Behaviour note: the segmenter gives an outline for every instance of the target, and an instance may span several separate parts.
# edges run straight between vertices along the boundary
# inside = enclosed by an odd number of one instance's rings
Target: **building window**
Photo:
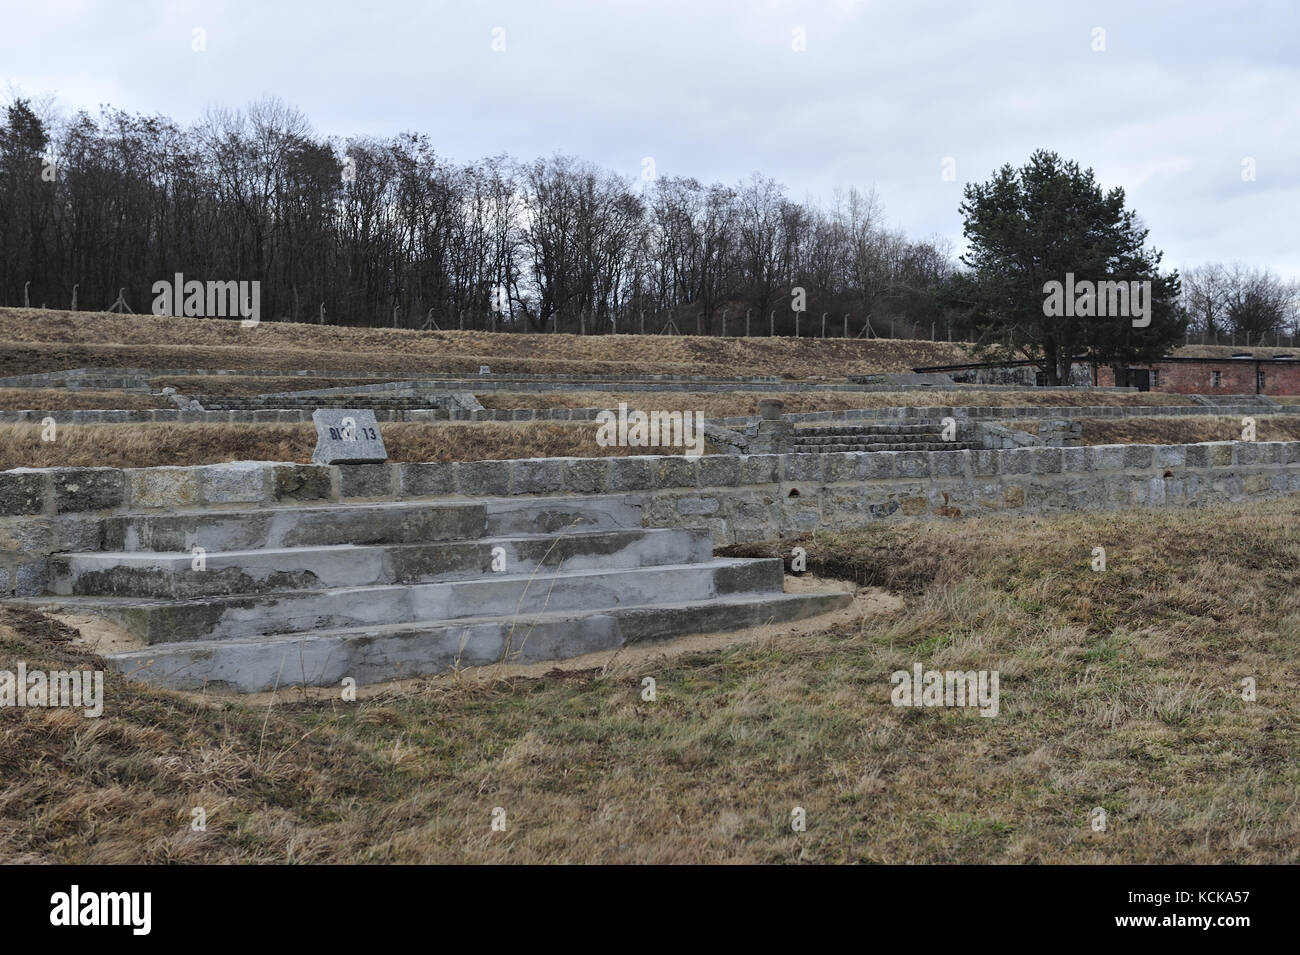
[[[1211,384],[1212,388],[1219,388],[1221,385],[1221,372],[1217,371],[1211,371]]]
[[[1264,393],[1266,389],[1266,377],[1265,373],[1262,369],[1257,372],[1257,393]]]
[[[1159,384],[1159,371],[1156,369],[1152,369],[1150,373],[1150,386],[1152,390],[1157,389]]]
[[[1045,372],[1039,371],[1035,375],[1035,385],[1038,387],[1045,387],[1047,384],[1047,376]]]

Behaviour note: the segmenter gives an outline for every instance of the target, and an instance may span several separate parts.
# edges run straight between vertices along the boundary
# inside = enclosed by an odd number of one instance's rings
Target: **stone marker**
[[[317,432],[317,443],[311,462],[318,464],[340,464],[381,463],[388,459],[373,410],[368,409],[356,410],[321,408],[312,413]]]

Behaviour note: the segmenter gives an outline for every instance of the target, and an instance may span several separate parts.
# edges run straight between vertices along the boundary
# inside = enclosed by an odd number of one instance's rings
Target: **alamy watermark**
[[[170,315],[213,318],[240,317],[242,327],[254,327],[260,322],[260,281],[211,281],[185,280],[183,273],[176,273],[172,281],[160,280],[153,284],[152,291],[155,295],[151,308],[152,314],[160,316]]]
[[[28,670],[25,661],[19,661],[16,671],[0,670],[0,707],[35,708],[64,707],[83,709],[83,715],[88,718],[97,718],[103,713],[103,671],[58,671]]]
[[[1073,272],[1066,272],[1064,283],[1053,279],[1043,285],[1044,295],[1043,314],[1048,317],[1130,317],[1134,328],[1142,328],[1150,325],[1152,300],[1151,281],[1076,280]]]
[[[51,906],[50,925],[62,927],[93,926],[129,926],[135,936],[149,935],[151,930],[151,891],[116,892],[84,892],[74,883],[68,892],[55,892],[50,899]]]
[[[687,457],[702,456],[704,449],[704,412],[654,411],[647,413],[635,410],[629,412],[626,403],[620,402],[617,414],[607,409],[599,412],[595,419],[600,425],[596,439],[599,447],[682,447]]]
[[[891,676],[891,703],[897,707],[977,707],[982,717],[997,717],[999,710],[999,671],[953,671],[925,670],[921,663],[915,663],[912,672],[904,670],[895,671]]]

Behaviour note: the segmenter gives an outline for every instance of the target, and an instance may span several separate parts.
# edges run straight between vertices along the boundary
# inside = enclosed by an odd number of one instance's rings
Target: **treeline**
[[[64,308],[82,309],[106,309],[119,297],[135,312],[150,311],[153,283],[183,272],[187,279],[260,281],[262,319],[352,325],[600,333],[675,330],[690,334],[745,334],[793,334],[792,288],[806,290],[800,334],[942,337],[946,329],[934,292],[954,267],[942,241],[915,241],[885,226],[875,194],[850,189],[826,206],[791,200],[776,182],[758,175],[731,186],[678,177],[629,178],[564,155],[527,162],[501,156],[463,164],[440,157],[426,135],[332,141],[316,136],[304,116],[276,100],[260,101],[245,111],[213,110],[189,129],[163,117],[132,115],[112,109],[58,120],[19,98],[8,106],[0,130],[0,302]]]
[[[1300,321],[1300,283],[1284,281],[1269,269],[1249,267],[1238,263],[1229,265],[1212,263],[1188,270],[1182,277],[1183,301],[1189,320],[1189,340],[1197,340],[1205,344],[1240,344],[1245,345],[1294,344]]]

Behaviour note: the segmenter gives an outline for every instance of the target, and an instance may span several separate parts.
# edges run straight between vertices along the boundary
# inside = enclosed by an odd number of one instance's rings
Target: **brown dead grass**
[[[783,400],[785,413],[795,413],[893,407],[935,407],[958,406],[985,407],[1032,406],[1038,407],[1180,405],[1189,403],[1185,396],[1149,393],[1016,391],[971,391],[842,392],[737,392],[723,393],[662,391],[617,393],[584,391],[540,392],[478,392],[475,397],[487,408],[502,409],[531,408],[616,408],[621,401],[630,408],[642,410],[699,410],[708,418],[730,417],[757,414],[758,402],[766,397]]]
[[[1090,445],[1119,444],[1182,444],[1215,441],[1241,440],[1243,427],[1241,416],[1160,416],[1112,419],[1082,419],[1084,443]],[[1300,441],[1300,415],[1253,415],[1256,425],[1256,441]],[[1020,426],[1015,422],[1003,422],[1012,427]]]
[[[151,387],[157,390],[167,387],[173,387],[186,397],[197,397],[201,395],[246,396],[347,386],[359,386],[380,383],[395,380],[390,377],[374,378],[325,378],[302,376],[265,376],[210,375],[206,376],[156,376],[151,379]]]
[[[141,467],[199,465],[241,460],[264,460],[309,463],[316,442],[313,424],[193,424],[159,423],[88,425],[60,425],[55,442],[43,442],[39,423],[0,425],[0,471],[20,467]],[[382,424],[382,432],[390,461],[399,462],[502,460],[531,457],[584,457],[661,453],[659,448],[601,448],[596,442],[597,425],[589,422],[406,422]],[[1169,444],[1241,439],[1241,419],[1227,416],[1168,417],[1121,419],[1083,419],[1083,443],[1092,445],[1136,443]],[[1300,416],[1257,416],[1257,440],[1300,440]],[[679,405],[667,400],[656,408],[670,411]],[[1007,421],[1008,427],[1025,428],[1025,421]]]
[[[309,463],[317,441],[314,424],[153,424],[65,425],[58,427],[55,442],[44,442],[40,424],[0,425],[0,471],[20,467],[141,467],[195,465],[241,460],[264,460]],[[382,436],[391,462],[469,461],[540,457],[584,457],[661,453],[661,448],[603,448],[596,443],[597,426],[589,423],[383,423]]]
[[[82,390],[76,391],[60,388],[38,389],[12,388],[0,388],[0,410],[27,410],[50,411],[102,409],[121,410],[168,408],[176,407],[165,398],[140,392]]]
[[[709,862],[1293,864],[1300,860],[1300,650],[1300,500],[1294,497],[1261,505],[897,525],[803,539],[812,563],[861,580],[893,580],[907,595],[907,612],[814,628],[773,628],[771,638],[591,669],[527,678],[415,680],[347,703],[281,692],[273,701],[209,700],[139,688],[110,675],[101,720],[63,711],[0,710],[0,857],[66,863],[406,863]],[[1000,672],[1000,714],[892,707],[890,674],[917,663],[934,668]],[[0,615],[0,668],[88,665],[47,622],[6,609]],[[1089,814],[1100,805],[1110,814],[1106,833],[1091,832]],[[807,811],[807,832],[792,832],[789,815],[796,805]],[[1096,546],[1108,549],[1105,573],[1088,569]],[[188,827],[195,807],[207,812],[207,832]],[[657,701],[641,699],[643,677],[657,680]],[[1241,699],[1246,676],[1258,682],[1256,702]],[[505,831],[490,828],[497,807],[506,812]]]
[[[684,336],[593,336],[414,331],[264,322],[247,330],[236,321],[10,308],[0,310],[0,376],[77,367],[130,367],[295,370],[337,370],[398,376],[403,372],[477,372],[480,363],[490,364],[494,372],[586,374],[658,374],[775,375],[816,377],[912,370],[913,366],[962,361],[967,351],[961,343],[842,339],[727,338]]]

